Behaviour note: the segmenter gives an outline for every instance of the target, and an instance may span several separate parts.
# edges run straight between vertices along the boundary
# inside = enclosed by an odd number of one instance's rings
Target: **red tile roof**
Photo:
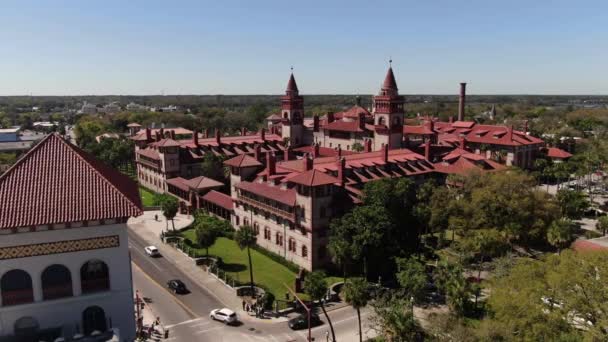
[[[195,189],[204,189],[223,186],[224,184],[220,182],[210,178],[202,176],[198,176],[200,177],[192,178],[194,179],[185,180],[185,184],[189,186],[190,188]]]
[[[156,160],[160,160],[160,156],[157,150],[151,148],[147,148],[145,149],[139,149],[137,152],[137,154],[144,156],[148,158]]]
[[[336,131],[353,132],[366,132],[364,131],[366,130],[361,128],[358,121],[346,121],[338,120],[324,125],[320,128],[324,129]]]
[[[561,149],[553,147],[548,147],[547,150],[547,156],[551,158],[564,159],[566,159],[572,157],[572,154]]]
[[[290,76],[290,79],[289,79],[286,91],[296,92],[296,93],[298,92],[298,88],[294,77],[293,72]]]
[[[233,203],[232,198],[228,195],[219,192],[214,190],[212,190],[206,194],[202,197],[203,200],[214,204],[224,208],[228,210],[233,210]]]
[[[296,191],[292,188],[284,189],[278,186],[273,186],[266,183],[248,182],[241,182],[237,184],[236,183],[235,187],[255,194],[259,196],[267,198],[285,204],[289,206],[294,206],[296,198]]]
[[[161,147],[179,147],[180,145],[178,142],[172,139],[165,138],[158,141],[150,144],[150,146]]]
[[[398,90],[394,74],[393,73],[392,67],[389,67],[383,83],[382,89],[389,89]]]
[[[371,117],[372,115],[367,109],[361,106],[356,105],[344,111],[333,114],[335,118],[341,118],[345,117],[352,118],[358,118],[360,114],[361,115],[365,117]]]
[[[338,151],[336,149],[327,147],[319,147],[319,157],[334,157],[338,155]],[[312,153],[313,151],[313,147],[311,146],[305,146],[293,149],[294,152],[307,153]],[[341,152],[343,156],[348,155],[354,154],[357,152],[345,150],[342,150]]]
[[[308,171],[301,173],[294,177],[289,178],[289,182],[290,182],[307,186],[318,186],[337,183],[340,181],[338,179],[332,176],[322,172],[316,169],[313,169]]]
[[[236,167],[247,167],[262,166],[264,165],[254,158],[249,156],[245,154],[241,154],[233,158],[224,161],[224,165]]]
[[[51,134],[41,141],[0,177],[0,229],[93,220],[120,218],[141,215],[142,209],[137,184],[126,176],[98,161],[82,150],[64,140],[58,134]]]
[[[431,135],[436,134],[431,129],[424,125],[418,126],[414,126],[404,125],[403,128],[403,133],[405,134],[418,135]]]

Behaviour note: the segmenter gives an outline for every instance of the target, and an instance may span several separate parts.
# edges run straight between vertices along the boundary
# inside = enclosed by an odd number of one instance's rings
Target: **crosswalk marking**
[[[225,328],[223,327],[225,326],[218,326],[220,327],[215,327],[198,331],[194,332],[194,334],[203,334],[212,331]]]
[[[199,321],[204,319],[203,317],[199,317],[199,318],[192,319],[184,321],[174,324],[170,325],[166,325],[165,328],[170,329],[168,328],[173,328],[173,327],[187,324]]]

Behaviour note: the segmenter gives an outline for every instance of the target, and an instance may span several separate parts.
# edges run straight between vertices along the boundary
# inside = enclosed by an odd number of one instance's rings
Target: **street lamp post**
[[[307,313],[308,333],[308,341],[310,342],[312,341],[311,334],[311,310],[297,295],[290,287],[285,284],[284,285],[288,290],[300,303],[305,309]]]

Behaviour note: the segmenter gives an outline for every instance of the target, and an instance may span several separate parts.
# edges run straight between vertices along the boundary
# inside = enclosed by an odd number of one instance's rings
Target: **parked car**
[[[226,324],[232,324],[238,321],[238,318],[235,312],[231,310],[226,308],[221,308],[223,309],[215,309],[210,312],[210,319],[220,321]]]
[[[302,314],[298,316],[289,320],[288,323],[289,328],[293,330],[305,329],[308,328],[308,323],[307,314]],[[322,322],[316,314],[311,314],[311,327],[314,327],[322,324]]]
[[[187,289],[185,285],[181,280],[177,279],[172,279],[174,280],[169,280],[167,283],[168,288],[177,294],[184,293],[188,293]]]
[[[160,254],[157,248],[157,247],[150,245],[152,246],[146,246],[144,249],[147,255],[151,257],[161,256],[160,255]]]

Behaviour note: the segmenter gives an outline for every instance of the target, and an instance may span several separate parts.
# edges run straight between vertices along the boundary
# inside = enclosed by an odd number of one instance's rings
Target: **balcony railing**
[[[30,303],[34,301],[33,293],[33,289],[27,289],[23,290],[16,290],[2,291],[2,305],[5,306],[16,305]]]
[[[264,203],[247,197],[245,197],[239,194],[237,199],[242,202],[258,208],[264,210],[281,217],[290,221],[295,222],[295,212],[293,213],[279,209],[270,205]]]

